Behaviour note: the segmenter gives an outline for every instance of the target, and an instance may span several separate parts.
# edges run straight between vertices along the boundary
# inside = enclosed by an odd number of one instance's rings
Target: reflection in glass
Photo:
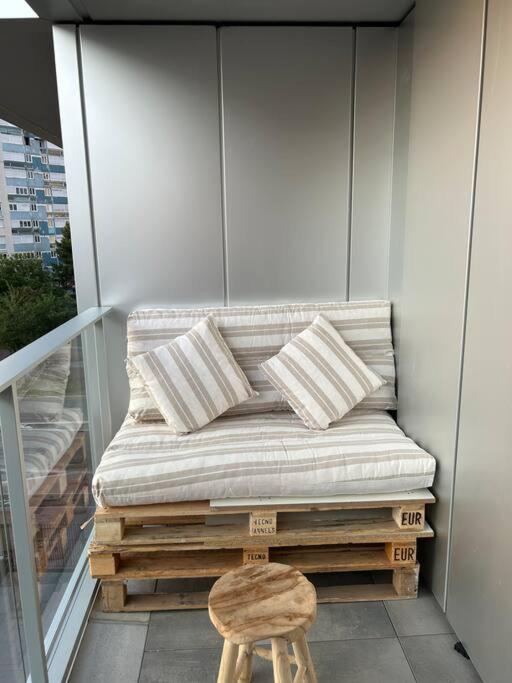
[[[90,486],[92,473],[81,337],[61,348],[17,383],[18,401],[27,485],[43,627],[43,632],[46,633],[58,608],[69,581],[87,541],[88,529],[82,530],[80,525],[91,516],[93,507]]]
[[[9,515],[7,482],[5,476],[5,467],[3,451],[0,437],[0,681],[9,681],[13,683],[20,683],[26,679],[22,650],[22,633],[21,614],[19,602],[19,592],[16,571],[16,562]]]

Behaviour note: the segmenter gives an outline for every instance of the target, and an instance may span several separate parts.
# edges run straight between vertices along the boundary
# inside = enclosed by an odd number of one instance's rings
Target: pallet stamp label
[[[252,563],[253,564],[264,564],[268,563],[269,559],[269,552],[268,548],[262,547],[264,548],[244,548],[243,553],[243,560],[244,564]]]
[[[277,527],[276,520],[276,512],[250,512],[249,528],[249,532],[251,536],[275,535]]]
[[[395,508],[393,511],[393,516],[400,529],[416,529],[420,530],[424,528],[424,508],[409,508],[405,507]]]
[[[385,552],[390,562],[397,565],[412,564],[416,564],[416,543],[387,543],[385,546]]]

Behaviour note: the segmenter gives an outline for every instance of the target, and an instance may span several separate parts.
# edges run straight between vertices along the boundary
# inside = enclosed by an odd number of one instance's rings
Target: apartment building
[[[64,227],[68,219],[68,204],[63,151],[55,145],[29,132],[0,119],[0,255],[19,254],[42,258],[45,265],[50,265],[56,261],[56,244],[60,239]]]

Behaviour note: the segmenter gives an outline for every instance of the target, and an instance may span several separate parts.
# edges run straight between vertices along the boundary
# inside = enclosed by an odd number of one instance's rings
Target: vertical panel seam
[[[352,231],[353,209],[354,166],[355,126],[356,86],[357,34],[357,30],[354,26],[352,37],[352,59],[351,92],[350,91],[351,103],[349,129],[349,166],[348,189],[347,233],[346,275],[346,292],[345,297],[348,302],[350,298],[351,262],[352,250]]]
[[[456,410],[453,476],[451,484],[448,526],[447,553],[447,560],[445,574],[444,597],[444,611],[446,612],[448,605],[448,588],[452,562],[452,547],[455,487],[459,452],[461,411],[465,356],[471,263],[474,224],[476,192],[478,169],[484,77],[488,6],[488,0],[483,0],[482,30],[481,35],[479,82],[477,97],[477,110],[473,159],[472,178],[470,198],[470,211],[468,225],[468,239],[466,257],[466,265],[464,286],[463,313],[462,323]]]
[[[229,306],[228,265],[227,232],[227,207],[226,184],[225,143],[224,104],[224,85],[223,80],[222,57],[221,28],[217,28],[216,33],[217,55],[217,74],[219,130],[220,162],[221,202],[221,229],[222,251],[222,266],[224,306]]]
[[[94,263],[94,273],[96,289],[96,299],[98,307],[102,305],[102,301],[98,263],[98,252],[97,247],[94,208],[92,194],[92,182],[91,167],[89,149],[89,140],[85,100],[85,90],[83,74],[82,45],[81,32],[78,25],[76,28],[76,38],[77,60],[81,115],[82,113],[82,124],[84,144],[84,151],[87,181],[87,190],[90,220],[91,230],[91,235]]]
[[[395,62],[394,69],[393,108],[391,146],[389,194],[388,236],[387,243],[387,268],[386,297],[390,299],[391,290],[390,285],[391,242],[392,234],[393,203],[394,181],[395,152],[396,138],[396,124],[397,106],[398,84],[398,75],[399,37],[399,30],[397,27],[394,31]]]

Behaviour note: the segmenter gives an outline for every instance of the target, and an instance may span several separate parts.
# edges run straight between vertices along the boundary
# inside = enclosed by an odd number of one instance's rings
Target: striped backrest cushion
[[[187,332],[170,342],[135,357],[130,361],[142,378],[148,391],[168,425],[179,435],[194,431],[209,423],[228,409],[256,395],[220,334],[212,315],[208,315]]]
[[[23,422],[42,422],[55,420],[59,417],[64,409],[67,387],[71,364],[71,343],[67,343],[61,347],[50,356],[17,382],[20,417]]]
[[[330,423],[340,419],[365,397],[371,394],[385,383],[383,379],[362,362],[360,358],[350,349],[336,330],[323,316],[319,314],[312,324],[286,344],[277,355],[261,364],[261,368],[271,383],[286,399],[292,408],[310,429],[327,429]]]
[[[146,309],[133,312],[128,316],[127,337],[127,357],[131,358],[168,342],[187,331],[208,314],[212,313],[220,332],[241,368],[259,395],[229,410],[228,415],[290,409],[289,404],[267,379],[259,365],[276,354],[296,335],[309,326],[319,313],[328,319],[345,341],[366,364],[386,380],[386,384],[361,402],[354,409],[396,410],[394,353],[392,344],[390,319],[391,307],[388,301],[367,301],[361,302],[319,303],[226,307],[195,309]],[[128,363],[127,368],[130,385],[129,413],[137,420],[162,421],[162,417],[139,376]]]

